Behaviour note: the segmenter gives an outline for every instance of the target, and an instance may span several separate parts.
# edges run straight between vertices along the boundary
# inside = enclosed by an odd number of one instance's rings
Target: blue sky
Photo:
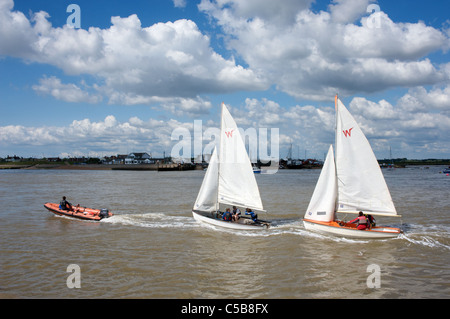
[[[275,1],[264,0],[130,1],[26,1],[0,0],[0,158],[8,155],[33,156],[101,156],[132,152],[148,152],[155,156],[170,152],[177,141],[171,139],[172,132],[181,127],[193,131],[194,120],[203,120],[203,130],[218,126],[220,103],[225,102],[242,128],[280,128],[280,157],[286,156],[291,143],[301,156],[321,158],[334,140],[334,94],[338,94],[360,124],[379,159],[388,157],[390,148],[394,157],[423,158],[450,158],[448,142],[450,127],[450,25],[448,1],[293,0]],[[66,9],[72,2],[80,7],[81,29],[68,27]]]

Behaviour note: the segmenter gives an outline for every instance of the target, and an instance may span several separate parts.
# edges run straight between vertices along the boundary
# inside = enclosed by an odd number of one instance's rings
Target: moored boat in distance
[[[257,174],[261,173],[261,168],[256,166],[253,166],[252,169],[255,174]]]

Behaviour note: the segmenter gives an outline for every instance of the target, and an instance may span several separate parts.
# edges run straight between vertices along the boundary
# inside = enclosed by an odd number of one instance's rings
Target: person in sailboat
[[[240,209],[235,206],[233,206],[232,216],[232,220],[236,222],[240,219],[241,213]]]
[[[232,221],[232,215],[230,211],[230,207],[229,209],[228,207],[224,213],[223,212],[222,219],[225,221]]]
[[[360,211],[358,217],[350,221],[349,223],[353,224],[356,223],[357,225],[357,229],[360,230],[364,230],[368,228],[368,220],[365,215],[364,215],[362,211]]]
[[[257,214],[253,212],[250,208],[246,208],[246,212],[245,215],[250,215],[251,219],[255,222],[257,222],[257,218],[258,218]]]
[[[370,214],[368,214],[366,215],[367,221],[367,226],[368,224],[369,228],[371,228],[376,226],[376,221],[374,217]]]

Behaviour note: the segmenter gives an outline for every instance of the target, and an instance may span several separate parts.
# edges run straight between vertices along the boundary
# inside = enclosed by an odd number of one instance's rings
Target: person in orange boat
[[[63,195],[62,200],[60,203],[60,209],[65,210],[70,210],[68,211],[72,210],[72,205],[67,201],[65,195],[64,197]]]
[[[368,219],[364,216],[363,212],[360,211],[358,217],[350,221],[349,223],[353,223],[351,224],[357,223],[357,229],[360,230],[364,230],[368,228]]]

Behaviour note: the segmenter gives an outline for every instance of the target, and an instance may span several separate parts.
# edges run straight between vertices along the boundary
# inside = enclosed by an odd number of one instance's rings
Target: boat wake
[[[274,219],[276,220],[271,220],[272,226],[268,229],[257,231],[233,230],[215,226],[210,224],[203,224],[198,223],[198,226],[204,228],[231,234],[238,236],[251,237],[266,237],[286,235],[290,235],[299,236],[301,241],[302,238],[310,239],[308,238],[317,238],[336,242],[357,243],[362,243],[369,242],[369,240],[359,239],[353,239],[347,238],[312,232],[304,228],[302,220],[296,219]]]
[[[286,235],[294,235],[304,238],[319,239],[329,241],[348,243],[368,243],[372,241],[368,239],[354,239],[313,232],[305,229],[302,220],[296,219],[278,219],[272,220],[272,226],[268,229],[257,231],[233,230],[197,222],[191,215],[171,215],[167,213],[159,212],[155,213],[128,214],[116,215],[101,221],[102,223],[149,228],[158,228],[201,229],[218,231],[239,236],[252,237],[264,237]],[[434,248],[442,248],[450,251],[450,244],[449,231],[448,227],[440,226],[403,225],[404,233],[397,238],[393,239],[378,239],[378,241],[404,240],[411,244]]]
[[[417,239],[412,238],[407,235],[403,234],[399,237],[403,239],[404,239],[411,243],[428,247],[433,248],[444,248],[448,250],[450,250],[450,246],[440,242],[440,241],[429,236],[421,236]]]
[[[191,216],[187,217],[188,216],[167,215],[166,213],[143,213],[141,214],[131,214],[115,215],[107,219],[102,220],[103,223],[107,223],[121,225],[141,227],[150,228],[189,228],[196,227],[196,222]]]
[[[198,226],[203,228],[239,236],[250,237],[264,237],[275,236],[285,234],[298,234],[297,230],[302,227],[302,222],[298,220],[270,220],[272,224],[268,229],[254,230],[242,230],[230,229],[222,227],[215,226],[210,224],[202,223],[197,223]]]
[[[397,227],[405,231],[396,238],[380,239],[374,239],[378,242],[388,242],[394,240],[404,240],[412,244],[433,248],[441,248],[450,250],[450,229],[448,226],[440,225],[414,225],[405,224],[401,225],[394,225],[391,227]],[[349,238],[330,235],[322,233],[314,232],[305,229],[302,222],[297,220],[282,220],[278,221],[275,221],[275,227],[271,229],[273,231],[272,235],[277,234],[292,234],[304,237],[315,238],[329,241],[349,243],[369,243],[375,240],[358,238]]]
[[[399,238],[407,241],[412,244],[419,245],[432,248],[443,248],[450,251],[450,230],[448,226],[440,225],[428,225],[426,226],[413,224],[415,225],[405,225],[405,231]]]
[[[365,240],[349,239],[311,232],[304,228],[302,220],[296,219],[279,219],[271,220],[272,226],[268,229],[264,229],[259,231],[233,230],[204,223],[197,222],[191,215],[187,216],[183,215],[171,215],[167,213],[158,212],[160,213],[121,214],[110,217],[101,221],[103,223],[128,226],[150,228],[160,228],[199,229],[212,230],[232,234],[237,236],[252,237],[264,237],[286,235],[292,235],[309,238],[319,238],[337,242],[360,243],[369,241]]]
[[[106,219],[104,219],[100,222],[109,224],[149,228],[170,228],[210,230],[218,231],[239,236],[254,237],[264,237],[288,234],[304,236],[318,236],[315,234],[311,234],[304,229],[302,221],[297,219],[280,219],[272,220],[272,227],[256,231],[240,230],[233,230],[204,223],[199,223],[190,215],[173,215],[169,213],[157,212],[151,213],[125,214],[118,214]]]

